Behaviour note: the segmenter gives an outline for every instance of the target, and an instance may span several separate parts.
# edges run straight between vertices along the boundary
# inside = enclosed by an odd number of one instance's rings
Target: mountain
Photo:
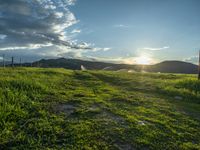
[[[32,63],[32,65],[36,67],[36,66],[41,67],[50,68],[48,67],[55,68],[63,68],[77,70],[81,70],[81,66],[83,66],[87,69],[92,70],[100,70],[108,66],[111,66],[115,64],[101,62],[85,61],[86,60],[72,59],[60,58],[58,59],[49,59],[47,60],[43,59],[39,61]]]
[[[61,58],[57,59],[43,59],[39,61],[29,64],[27,63],[22,65],[27,66],[39,67],[50,68],[63,68],[77,70],[81,70],[81,68],[85,68],[89,70],[105,70],[122,71],[143,72],[141,71],[152,72],[171,73],[176,73],[193,74],[197,74],[198,72],[198,66],[191,63],[184,62],[180,61],[166,61],[153,65],[135,65],[121,64],[117,64],[101,62],[89,61],[76,59],[71,59]]]
[[[176,73],[193,74],[197,74],[198,72],[198,66],[191,63],[184,62],[180,61],[166,61],[153,65],[147,69],[147,71],[154,72],[171,73]]]

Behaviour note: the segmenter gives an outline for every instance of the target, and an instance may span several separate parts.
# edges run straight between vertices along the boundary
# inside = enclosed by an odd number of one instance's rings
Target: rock
[[[182,100],[184,99],[180,96],[175,96],[174,98],[177,100]]]
[[[138,121],[138,124],[143,126],[147,123],[145,121]]]

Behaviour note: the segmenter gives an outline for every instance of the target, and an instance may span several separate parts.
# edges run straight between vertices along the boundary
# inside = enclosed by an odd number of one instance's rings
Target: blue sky
[[[166,60],[182,60],[197,63],[198,48],[200,50],[200,13],[199,8],[200,4],[200,0],[75,0],[35,0],[31,1],[23,0],[0,0],[0,54],[6,54],[8,58],[12,56],[21,57],[26,61],[32,61],[43,58],[65,57],[70,58],[75,58],[133,64],[136,63],[154,63]]]
[[[97,56],[95,55],[106,57],[136,57],[144,54],[149,55],[158,61],[176,59],[183,60],[197,55],[198,49],[200,49],[200,13],[199,8],[200,4],[200,0],[83,0],[85,1],[78,0],[72,10],[80,21],[78,26],[83,32],[76,37],[79,39],[88,41],[104,47],[111,47],[111,51],[93,53],[92,55]]]

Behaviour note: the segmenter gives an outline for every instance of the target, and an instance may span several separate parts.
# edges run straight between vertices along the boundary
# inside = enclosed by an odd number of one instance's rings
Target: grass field
[[[62,69],[21,68],[10,69],[1,69],[0,70],[0,149],[67,149],[71,150],[86,149],[122,149],[126,150],[130,149],[153,150],[174,150],[188,150],[186,149],[196,150],[200,149],[200,81],[196,81],[196,76],[192,75],[157,74],[141,73],[130,73],[102,71],[74,71]]]

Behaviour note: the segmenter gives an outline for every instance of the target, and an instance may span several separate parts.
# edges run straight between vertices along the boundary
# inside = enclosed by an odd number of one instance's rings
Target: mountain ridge
[[[31,63],[25,63],[21,65],[24,66],[29,66],[47,68],[62,68],[76,70],[81,70],[82,66],[87,69],[90,70],[102,70],[121,71],[126,71],[145,72],[151,72],[170,73],[174,73],[193,74],[197,74],[198,72],[198,66],[194,64],[182,61],[173,60],[171,61],[169,60],[165,61],[152,65],[146,65],[132,64],[134,65],[126,64],[117,64],[105,62],[96,61],[92,61],[77,59],[57,58],[59,59],[42,59],[38,61]],[[15,64],[18,65],[20,64]]]

